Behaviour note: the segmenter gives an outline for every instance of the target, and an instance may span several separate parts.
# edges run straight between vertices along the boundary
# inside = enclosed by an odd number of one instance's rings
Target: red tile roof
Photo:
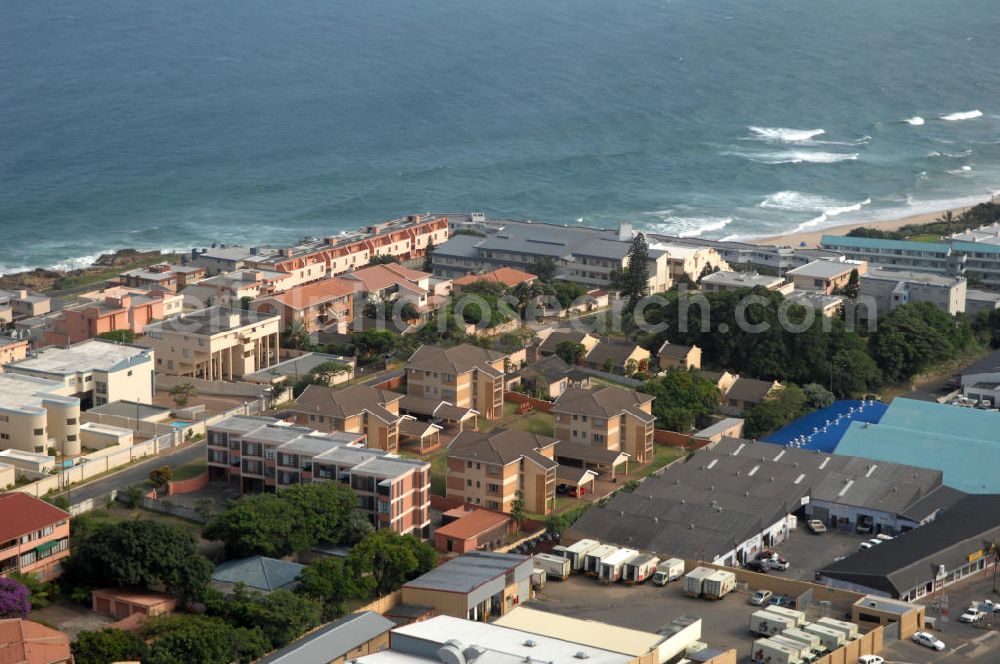
[[[71,661],[71,654],[68,637],[63,633],[37,623],[20,619],[1,619],[0,624],[0,664],[49,664],[67,662]]]
[[[266,296],[294,309],[303,309],[354,294],[354,288],[352,284],[342,279],[331,278],[296,287],[275,295]]]
[[[481,281],[492,281],[501,283],[508,287],[512,287],[524,282],[531,282],[538,278],[535,275],[507,267],[502,267],[496,270],[482,274],[472,274],[453,280],[453,284],[461,286],[468,285]]]
[[[26,533],[41,529],[56,522],[68,519],[70,515],[66,512],[42,500],[21,492],[0,493],[0,542],[5,542],[17,538]]]
[[[446,537],[464,540],[472,538],[506,524],[511,519],[506,515],[486,510],[477,509],[446,525],[436,529],[434,534]]]

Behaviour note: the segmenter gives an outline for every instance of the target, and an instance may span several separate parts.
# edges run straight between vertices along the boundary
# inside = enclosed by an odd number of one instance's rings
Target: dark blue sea
[[[341,230],[417,211],[473,211],[545,221],[609,226],[621,218],[658,231],[710,237],[748,237],[854,221],[899,217],[985,198],[1000,189],[1000,7],[995,0],[431,0],[281,0],[6,0],[0,4],[0,273],[27,266],[75,267],[115,247],[188,248],[217,241],[262,244]]]

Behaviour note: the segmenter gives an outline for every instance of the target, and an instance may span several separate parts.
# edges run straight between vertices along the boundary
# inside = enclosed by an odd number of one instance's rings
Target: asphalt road
[[[205,441],[200,441],[156,455],[118,471],[85,484],[71,486],[68,494],[73,505],[92,498],[96,498],[109,493],[115,489],[121,489],[148,480],[149,472],[154,468],[169,464],[174,469],[205,457]]]

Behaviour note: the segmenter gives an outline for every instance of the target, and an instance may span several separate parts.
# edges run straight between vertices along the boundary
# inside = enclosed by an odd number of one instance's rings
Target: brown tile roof
[[[345,297],[354,293],[355,288],[349,281],[337,278],[330,278],[293,288],[278,294],[267,296],[267,299],[272,299],[294,309],[301,309]]]
[[[471,274],[454,280],[453,285],[462,286],[473,284],[480,281],[489,281],[501,283],[508,287],[513,287],[524,282],[531,282],[537,279],[536,275],[507,267],[501,267],[499,269],[481,274]]]
[[[492,376],[497,377],[503,374],[494,369],[489,363],[506,358],[506,354],[496,351],[484,349],[470,344],[462,344],[446,349],[430,345],[422,345],[410,358],[406,365],[407,369],[415,369],[457,374],[465,373],[475,368],[479,369]]]
[[[432,276],[431,274],[414,270],[399,265],[385,264],[383,265],[375,265],[355,270],[343,278],[347,281],[356,281],[362,283],[364,291],[379,291],[395,285],[416,292],[423,292],[423,290],[415,285],[418,281]]]
[[[619,463],[627,459],[630,456],[626,453],[588,444],[561,441],[556,445],[555,454],[555,459],[566,459],[611,465]]]
[[[13,618],[11,619],[0,619],[0,664],[51,664],[71,661],[71,654],[68,636],[56,630],[34,622]]]
[[[528,458],[544,468],[557,467],[556,463],[536,450],[548,447],[556,443],[556,439],[513,429],[498,429],[489,432],[467,431],[459,433],[449,446],[447,457],[505,465],[517,461],[523,457]]]
[[[572,414],[595,415],[602,415],[609,417],[617,416],[624,412],[628,412],[644,422],[654,422],[655,417],[641,410],[638,406],[653,401],[654,397],[637,391],[611,386],[604,386],[593,390],[588,390],[572,387],[566,390],[554,404],[552,411]]]
[[[486,510],[478,509],[467,513],[456,520],[435,530],[436,534],[455,539],[469,539],[507,524],[510,520],[509,516]]]
[[[21,492],[0,493],[0,543],[15,539],[26,533],[41,529],[57,522],[68,519],[70,515],[66,512],[42,500]]]
[[[451,421],[463,421],[473,414],[472,409],[459,407],[444,401],[422,397],[407,395],[402,398],[400,405],[400,409],[407,413],[440,418]]]
[[[639,347],[634,344],[601,341],[592,348],[585,358],[587,364],[603,365],[609,358],[615,367],[623,367],[628,359]]]
[[[572,341],[576,343],[581,343],[588,335],[586,332],[566,331],[557,330],[550,333],[540,345],[539,350],[544,353],[555,353],[559,344],[564,341]]]
[[[387,390],[383,390],[364,385],[356,385],[340,389],[335,389],[318,385],[309,385],[295,401],[295,405],[290,409],[294,412],[317,413],[337,418],[353,417],[366,411],[383,421],[389,423],[394,422],[400,418],[387,409],[384,405],[404,398],[401,394]]]
[[[726,394],[725,399],[731,399],[753,403],[762,403],[766,397],[775,387],[773,382],[764,381],[750,378],[738,377]]]
[[[675,344],[671,344],[666,340],[657,352],[658,356],[679,359],[685,359],[694,346]]]

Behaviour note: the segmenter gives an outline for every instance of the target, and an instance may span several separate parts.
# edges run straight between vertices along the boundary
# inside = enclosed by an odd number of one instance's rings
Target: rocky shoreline
[[[34,291],[43,291],[52,290],[59,281],[67,277],[86,277],[97,276],[109,269],[153,261],[166,256],[160,250],[142,251],[130,248],[126,248],[115,252],[101,255],[90,267],[66,271],[37,268],[32,270],[8,274],[0,276],[0,289],[26,289]]]

